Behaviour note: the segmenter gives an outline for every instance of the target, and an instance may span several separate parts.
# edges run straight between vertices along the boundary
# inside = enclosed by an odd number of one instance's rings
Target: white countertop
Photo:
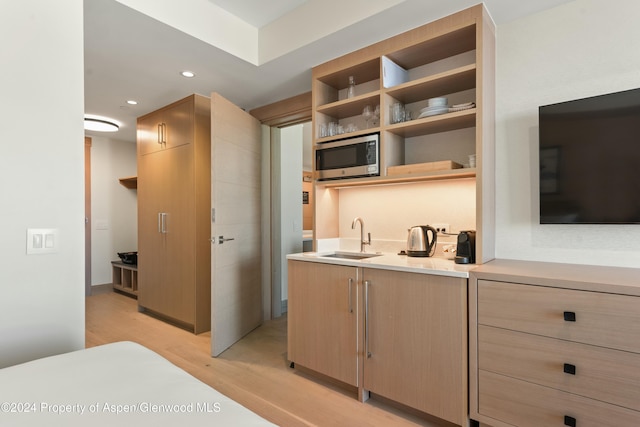
[[[468,278],[470,271],[478,266],[474,264],[457,264],[451,259],[447,259],[440,257],[410,257],[406,255],[399,255],[395,253],[383,253],[379,256],[372,257],[359,260],[354,259],[334,258],[323,256],[333,252],[305,252],[287,255],[287,259],[358,267],[390,270],[425,274],[440,275],[444,276]]]

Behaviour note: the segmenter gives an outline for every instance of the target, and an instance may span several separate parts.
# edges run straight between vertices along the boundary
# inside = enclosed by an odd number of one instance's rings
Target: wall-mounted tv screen
[[[640,89],[620,92],[543,106],[539,107],[540,224],[640,224]]]

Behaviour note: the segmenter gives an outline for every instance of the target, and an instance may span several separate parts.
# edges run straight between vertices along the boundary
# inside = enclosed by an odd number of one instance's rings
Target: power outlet
[[[437,223],[430,225],[434,228],[435,228],[438,233],[450,233],[450,225],[446,223]]]

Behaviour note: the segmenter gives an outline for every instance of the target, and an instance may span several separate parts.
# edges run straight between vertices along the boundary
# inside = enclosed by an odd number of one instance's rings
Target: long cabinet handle
[[[159,123],[157,126],[157,143],[160,144],[166,144],[166,124],[164,123]]]
[[[162,234],[166,234],[167,232],[167,220],[166,222],[167,213],[159,212],[158,215],[158,232]]]
[[[350,278],[348,280],[348,303],[349,313],[353,313],[352,296],[352,288],[353,280],[354,279]]]
[[[370,320],[369,297],[369,291],[370,281],[364,281],[365,289],[365,345],[366,357],[371,359],[372,354],[370,350]]]

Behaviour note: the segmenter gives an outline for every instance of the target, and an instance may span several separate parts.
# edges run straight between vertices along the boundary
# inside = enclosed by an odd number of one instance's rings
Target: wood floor
[[[426,420],[395,409],[379,401],[359,402],[353,394],[290,368],[286,353],[286,316],[265,323],[216,358],[210,358],[210,333],[195,335],[137,311],[136,299],[114,292],[108,292],[86,297],[86,346],[90,347],[115,341],[132,341],[137,342],[155,351],[202,381],[279,426],[436,426]]]

